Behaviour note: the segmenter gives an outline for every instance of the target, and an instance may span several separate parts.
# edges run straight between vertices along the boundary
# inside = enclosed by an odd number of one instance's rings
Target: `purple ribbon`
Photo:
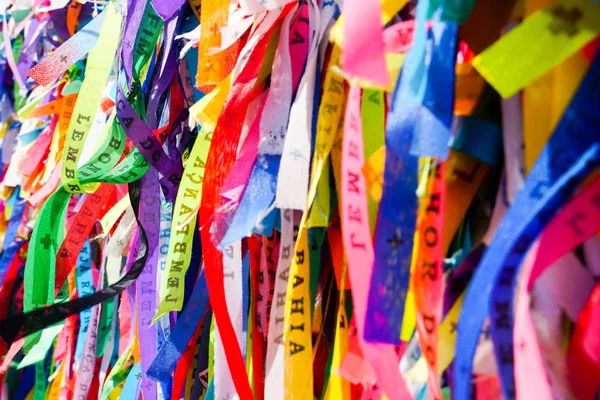
[[[158,176],[156,170],[150,169],[147,174],[143,177],[142,196],[155,199],[151,202],[140,204],[140,218],[147,235],[149,252],[144,269],[136,284],[138,315],[138,327],[142,368],[142,388],[145,400],[157,400],[157,383],[147,377],[147,372],[157,352],[157,335],[156,326],[151,326],[156,304],[156,286],[157,280],[156,275],[157,271],[160,225],[160,196],[157,196],[158,190]]]
[[[121,52],[126,79],[128,86],[131,85],[133,66],[133,62],[134,56],[133,52],[136,38],[142,19],[147,2],[147,0],[138,0],[136,1],[132,1],[128,9]]]
[[[178,23],[178,18],[172,18],[165,23],[165,33],[163,51],[161,61],[157,72],[154,77],[154,80],[150,94],[146,116],[146,121],[151,130],[158,127],[157,113],[160,103],[160,97],[170,85],[174,74],[178,67],[176,53],[174,44],[175,42],[175,34]]]
[[[165,21],[166,21],[173,17],[179,10],[185,2],[185,0],[171,0],[167,1],[163,0],[152,0],[151,4],[158,15]]]
[[[162,177],[160,181],[166,200],[170,202],[174,200],[177,192],[177,188],[180,182],[183,170],[182,159],[172,160],[168,157],[159,141],[150,129],[140,118],[133,109],[127,100],[122,88],[119,85],[116,102],[117,117],[127,136],[144,157],[155,169],[161,173]]]

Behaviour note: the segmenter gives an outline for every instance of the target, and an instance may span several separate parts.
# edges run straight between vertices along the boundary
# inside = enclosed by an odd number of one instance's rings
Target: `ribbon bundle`
[[[393,399],[596,399],[600,386],[600,235],[600,54],[600,4],[587,0],[238,0],[119,0],[86,2],[73,0],[0,0],[2,30],[0,110],[1,175],[0,192],[0,399]]]

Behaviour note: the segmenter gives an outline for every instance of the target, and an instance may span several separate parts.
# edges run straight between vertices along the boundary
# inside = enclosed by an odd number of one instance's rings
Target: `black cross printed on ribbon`
[[[395,235],[391,238],[387,240],[387,241],[390,245],[394,251],[397,250],[398,246],[405,243],[405,241],[401,239],[400,233],[400,229],[396,229]]]
[[[368,100],[371,102],[377,105],[380,105],[379,91],[374,91],[369,95]]]
[[[52,240],[51,236],[47,233],[40,241],[40,242],[44,247],[47,251],[49,249],[51,244],[52,244]]]
[[[305,41],[304,37],[296,30],[295,29],[292,38],[291,44],[303,44]]]
[[[318,250],[318,247],[319,245],[316,238],[314,237],[312,237],[311,244],[311,250],[316,251]]]
[[[566,8],[561,5],[553,8],[551,11],[552,15],[557,18],[547,27],[552,31],[553,34],[558,35],[562,33],[566,34],[569,37],[576,35],[579,31],[577,24],[581,19],[583,15],[580,9],[576,7],[573,7],[567,10]]]
[[[61,54],[60,59],[61,62],[66,64],[68,62],[67,57],[66,55],[62,55]]]
[[[451,321],[450,324],[450,333],[452,333],[456,332],[457,324],[456,322]]]

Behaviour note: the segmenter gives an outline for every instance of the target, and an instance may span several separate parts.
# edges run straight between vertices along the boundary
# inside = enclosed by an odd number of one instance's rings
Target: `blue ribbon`
[[[436,157],[444,159],[448,156],[448,145],[451,134],[451,127],[454,103],[454,88],[456,47],[458,24],[454,22],[441,21],[437,18],[428,32],[426,52],[420,54],[425,58],[424,62],[427,74],[422,83],[425,89],[420,110],[410,150],[411,154],[426,157]]]
[[[14,395],[12,399],[19,400],[24,400],[27,396],[30,391],[33,387],[35,380],[35,366],[28,366],[25,370],[21,376],[17,390]]]
[[[208,291],[203,268],[192,293],[187,305],[180,314],[176,324],[171,330],[171,334],[160,348],[147,373],[148,376],[164,384],[171,381],[171,375],[184,352],[195,331],[202,316],[208,300]]]
[[[249,278],[250,264],[250,256],[248,251],[244,258],[242,266],[242,308],[243,306],[242,315],[242,321],[243,325],[242,330],[241,347],[244,360],[246,360],[247,348],[247,341],[248,319],[250,296]]]
[[[211,378],[204,400],[213,400],[215,399],[214,384],[214,379]]]
[[[191,399],[199,399],[204,394],[207,389],[209,383],[208,378],[209,347],[210,345],[210,328],[212,320],[212,313],[211,309],[208,309],[204,317],[204,321],[199,340],[200,342],[200,350],[198,356],[198,361],[196,369],[196,374],[194,379],[194,383],[192,388]],[[202,380],[206,376],[207,381]]]
[[[402,87],[408,85],[404,69],[396,87],[392,104],[388,117],[388,124],[386,128],[386,153],[383,190],[379,209],[374,242],[375,256],[367,309],[364,338],[368,341],[399,344],[405,302],[410,280],[410,268],[413,243],[413,233],[415,229],[418,207],[416,193],[418,177],[418,158],[409,154],[414,126],[418,118],[418,107],[403,100]],[[406,72],[411,72],[409,67]]]
[[[159,382],[159,385],[161,390],[163,394],[163,398],[166,399],[166,398],[170,398],[172,391],[172,379],[170,379],[166,382]]]
[[[218,247],[221,249],[228,244],[246,237],[253,229],[259,220],[261,214],[271,206],[274,200],[277,186],[277,175],[281,159],[281,156],[275,155],[267,155],[259,154],[257,158],[247,187],[233,219]]]
[[[41,127],[33,129],[33,130],[23,134],[18,135],[19,142],[20,141],[24,147],[36,140],[46,126],[41,126]]]
[[[429,0],[423,0],[417,4],[417,17],[414,41],[405,60],[388,117],[388,125],[386,129],[386,154],[383,191],[379,209],[375,238],[375,258],[369,295],[364,337],[368,341],[399,344],[406,297],[410,280],[410,268],[418,206],[416,194],[418,182],[418,156],[437,157],[443,158],[447,156],[453,115],[454,69],[458,23],[451,21],[440,21],[441,11],[437,12],[432,29],[428,32],[425,25],[430,5]]]
[[[502,131],[499,125],[492,122],[470,116],[466,117],[459,117],[456,119],[458,127],[457,132],[451,142],[451,147],[455,150],[468,154],[489,165],[495,167],[499,167],[502,160]]]
[[[90,260],[90,245],[89,240],[86,240],[78,257],[76,263],[76,282],[79,298],[94,293],[93,277]],[[77,360],[81,360],[82,356],[89,322],[92,312],[92,308],[88,308],[80,313],[80,325],[78,333],[76,345],[75,358]]]
[[[429,8],[430,0],[422,0],[417,3],[416,18],[416,23],[414,33],[413,43],[404,60],[401,72],[401,77],[395,91],[398,91],[400,85],[402,86],[401,93],[394,95],[394,100],[399,94],[401,101],[408,103],[420,104],[425,96],[427,73],[425,62],[427,33],[425,24]]]
[[[514,398],[514,383],[512,335],[512,296],[507,308],[500,299],[514,292],[514,276],[518,274],[519,262],[532,242],[555,212],[548,207],[559,207],[569,195],[567,191],[580,181],[597,161],[600,132],[600,96],[600,56],[596,56],[587,74],[553,134],[526,179],[525,184],[506,213],[468,288],[458,324],[456,355],[454,366],[455,381],[453,397],[459,400],[470,400],[472,363],[482,325],[491,308],[493,334],[503,390],[506,398]],[[505,289],[494,290],[497,284],[502,285]],[[508,325],[508,329],[499,329]]]
[[[276,224],[280,224],[280,210],[273,207],[273,209],[257,223],[252,232],[261,235],[270,237],[274,228],[279,230],[279,226]]]
[[[448,21],[456,21],[462,23],[468,18],[475,4],[476,0],[432,0],[433,4],[439,5],[442,11],[441,19]]]
[[[138,390],[142,375],[142,366],[139,362],[133,366],[129,372],[124,384],[121,392],[119,397],[123,399],[136,399]]]
[[[13,198],[13,207],[10,219],[9,219],[6,230],[3,243],[2,248],[6,249],[7,246],[14,241],[17,235],[18,229],[21,223],[22,217],[28,201],[23,200],[17,195]]]
[[[25,242],[21,239],[17,239],[11,243],[4,251],[0,257],[0,284],[3,284],[7,273],[10,266],[14,258],[21,247]]]
[[[200,267],[202,263],[202,250],[201,246],[200,233],[198,229],[195,229],[196,224],[194,224],[188,228],[194,229],[194,234],[192,242],[192,251],[190,261],[190,267],[185,275],[185,281],[184,296],[183,307],[185,308],[190,297],[193,292],[193,288],[197,280]]]

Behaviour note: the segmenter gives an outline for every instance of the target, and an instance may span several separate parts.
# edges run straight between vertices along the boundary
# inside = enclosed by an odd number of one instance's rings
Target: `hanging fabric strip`
[[[291,107],[288,131],[284,145],[278,177],[275,203],[278,208],[288,208],[304,210],[311,205],[306,202],[309,187],[310,157],[313,126],[313,98],[315,90],[315,84],[319,44],[333,15],[332,7],[325,8],[321,11],[314,1],[308,1],[310,45],[305,71],[300,81],[296,95],[296,99]]]
[[[232,322],[238,343],[241,349],[242,342],[241,338],[242,332],[242,258],[241,240],[232,244],[225,246],[223,253],[223,265],[224,287],[228,312],[231,317]],[[215,363],[214,367],[215,379],[214,383],[215,387],[215,394],[216,398],[227,398],[235,396],[236,391],[228,368],[226,359],[223,348],[226,344],[222,342],[218,330],[218,321],[215,330]]]
[[[473,64],[483,77],[505,98],[511,97],[528,84],[574,53],[600,33],[600,9],[599,5],[580,0],[573,1],[559,0],[529,16],[522,24],[512,30],[474,59]],[[522,46],[522,39],[536,37],[536,46]]]
[[[388,344],[374,344],[364,341],[363,336],[367,330],[367,326],[370,322],[366,321],[369,278],[374,257],[369,225],[365,181],[361,171],[364,161],[364,154],[362,134],[360,123],[360,106],[361,90],[354,85],[350,90],[344,125],[344,137],[342,153],[342,190],[341,194],[342,218],[342,230],[348,261],[348,270],[352,287],[353,302],[358,339],[364,355],[374,372],[376,381],[371,383],[372,387],[375,383],[389,399],[412,398],[407,390],[403,379],[398,370],[399,358],[394,345]],[[399,331],[395,334],[399,337]]]
[[[197,212],[199,208],[204,176],[204,171],[212,137],[210,133],[202,130],[196,139],[182,177],[174,207],[170,237],[166,259],[166,267],[160,287],[160,304],[155,316],[155,320],[169,311],[180,310],[183,304],[183,286],[173,283],[183,281],[191,259],[193,234],[196,223]]]
[[[79,181],[78,163],[83,151],[83,146],[91,127],[94,115],[99,104],[101,95],[112,66],[120,35],[120,29],[121,17],[117,10],[111,5],[106,9],[106,16],[99,35],[97,47],[91,50],[87,60],[88,69],[73,111],[73,115],[67,132],[63,155],[61,179],[64,188],[70,192],[77,192],[84,191]],[[120,143],[115,141],[111,146],[118,147]]]
[[[285,395],[283,382],[285,373],[283,352],[284,350],[284,324],[283,324],[287,290],[291,264],[299,225],[299,218],[298,213],[291,210],[281,210],[281,242],[274,289],[274,301],[269,318],[269,323],[267,345],[265,374],[266,378],[265,383],[265,400],[277,399]]]
[[[419,341],[425,357],[428,363],[429,374],[428,385],[431,397],[441,399],[441,389],[438,377],[438,335],[442,312],[443,298],[442,294],[443,260],[443,230],[445,193],[444,189],[444,163],[430,166],[429,175],[430,187],[426,196],[425,208],[420,227],[414,281],[415,303],[417,310],[417,328],[419,335]]]
[[[344,30],[344,43],[342,49],[342,66],[345,72],[354,77],[361,78],[382,86],[388,86],[388,77],[384,52],[384,45],[382,36],[383,30],[381,24],[381,4],[379,0],[371,0],[360,2],[353,0],[345,0],[343,7],[343,12],[345,17]]]
[[[141,363],[141,379],[144,396],[148,400],[157,400],[157,385],[148,378],[147,373],[151,363],[157,353],[157,334],[156,327],[152,325],[153,313],[156,307],[158,253],[159,249],[160,217],[160,197],[156,198],[156,193],[149,190],[158,187],[158,175],[156,171],[151,169],[143,179],[149,181],[143,188],[142,196],[148,196],[150,201],[141,204],[141,214],[143,223],[147,231],[149,253],[144,268],[136,284],[137,310],[137,330],[139,338]]]
[[[76,278],[78,295],[83,296],[93,293],[94,287],[93,276],[91,262],[91,251],[89,241],[86,241],[78,257],[76,270],[77,272]],[[78,368],[78,363],[82,358],[84,346],[85,342],[84,342],[87,332],[92,310],[88,309],[81,312],[80,315],[80,325],[75,353],[75,360],[74,367]]]
[[[413,233],[415,229],[417,216],[417,199],[416,195],[418,166],[418,159],[408,154],[412,138],[411,128],[415,121],[417,111],[411,106],[403,102],[401,96],[402,80],[396,88],[388,119],[386,130],[386,148],[383,191],[379,207],[374,244],[375,255],[366,316],[364,337],[366,341],[400,344],[400,335],[409,286],[411,258],[413,246]]]

